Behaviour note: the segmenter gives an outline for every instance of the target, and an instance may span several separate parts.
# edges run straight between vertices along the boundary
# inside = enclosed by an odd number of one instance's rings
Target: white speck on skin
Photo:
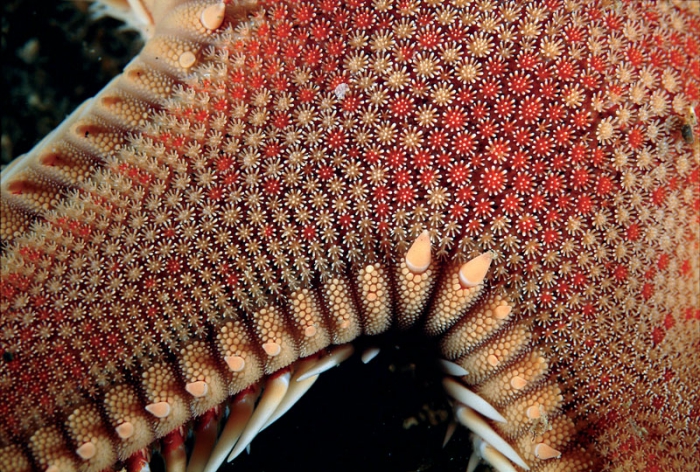
[[[345,83],[340,83],[334,90],[334,92],[336,96],[339,100],[342,100],[347,92],[349,91],[349,85]]]

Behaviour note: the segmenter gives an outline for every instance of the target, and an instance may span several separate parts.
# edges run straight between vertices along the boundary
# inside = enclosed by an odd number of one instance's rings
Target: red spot
[[[229,274],[228,276],[227,274],[225,281],[226,281],[226,285],[230,287],[235,287],[238,283],[238,279],[237,275],[233,274]]]
[[[334,175],[333,168],[329,166],[323,166],[318,170],[318,175],[321,180],[327,180],[331,178]]]
[[[466,163],[458,163],[448,170],[448,181],[456,186],[462,185],[468,181],[470,177],[470,173],[469,168]]]
[[[405,118],[411,114],[413,110],[413,101],[409,97],[403,96],[399,96],[394,100],[390,106],[391,111],[394,116],[398,118]]]
[[[609,194],[612,190],[613,186],[612,182],[610,178],[604,175],[599,177],[596,187],[596,194],[600,196],[604,196]]]
[[[461,202],[467,203],[473,200],[475,196],[474,189],[468,185],[467,186],[460,188],[457,192],[456,198]]]
[[[380,155],[379,151],[375,149],[369,149],[365,154],[365,161],[371,164],[378,162],[381,156]]]
[[[563,188],[563,184],[562,179],[559,175],[553,174],[546,177],[543,187],[548,195],[556,194]]]
[[[312,20],[315,15],[314,7],[311,5],[303,4],[298,7],[295,13],[295,16],[298,22],[304,25],[308,24]]]
[[[681,266],[679,270],[680,275],[685,276],[686,276],[690,273],[691,269],[691,265],[689,260],[686,259],[682,261]]]
[[[147,279],[144,285],[146,289],[151,290],[157,287],[157,280],[153,277],[149,277],[151,278]]]
[[[540,303],[541,303],[546,306],[552,303],[553,299],[551,292],[547,291],[543,291],[539,298]]]
[[[418,36],[418,43],[421,49],[433,49],[442,43],[442,39],[441,34],[434,30],[428,30]]]
[[[483,139],[487,139],[491,138],[496,135],[496,131],[498,130],[498,125],[492,120],[485,119],[479,123],[478,128],[479,133]]]
[[[283,113],[280,113],[274,118],[272,123],[274,127],[278,128],[279,129],[285,128],[289,123],[290,119],[288,115]]]
[[[627,55],[628,59],[633,66],[637,67],[641,66],[644,60],[644,56],[642,52],[638,49],[633,46],[630,46],[627,51]]]
[[[664,326],[666,330],[669,330],[675,326],[675,319],[672,314],[667,314],[665,318],[664,319]]]
[[[631,241],[636,241],[639,239],[641,231],[638,224],[634,223],[627,228],[626,235],[628,240]]]
[[[33,302],[34,307],[40,307],[44,305],[48,301],[46,297],[41,296],[37,296],[34,300],[34,304]]]
[[[309,88],[305,88],[300,90],[298,94],[299,100],[302,103],[307,103],[311,102],[315,99],[316,93],[315,89]]]
[[[651,197],[651,201],[653,205],[659,206],[665,201],[666,195],[666,191],[664,187],[660,187],[658,188],[652,192]]]
[[[214,108],[216,111],[223,112],[227,111],[229,106],[228,102],[224,99],[220,99],[214,104]]]
[[[404,169],[400,169],[396,171],[395,170],[394,178],[394,182],[399,186],[407,184],[410,180],[411,179],[411,175],[409,171]]]
[[[316,230],[315,226],[311,225],[307,225],[303,227],[302,232],[302,237],[307,240],[311,240],[315,238],[316,236]]]
[[[502,206],[504,213],[511,216],[522,212],[522,199],[510,193],[509,193],[504,196],[502,203]]]
[[[344,228],[348,228],[351,226],[352,222],[352,218],[348,215],[341,215],[338,220],[341,227]]]
[[[209,192],[209,198],[213,201],[219,201],[223,196],[224,190],[220,187],[213,187]]]
[[[412,157],[412,163],[414,167],[418,168],[422,168],[426,166],[431,162],[432,158],[431,154],[425,150],[420,150]]]
[[[451,206],[449,211],[450,217],[456,219],[461,217],[465,215],[466,214],[466,210],[462,205],[458,204],[455,204]]]
[[[316,40],[320,41],[325,39],[329,36],[330,30],[330,25],[325,21],[320,22],[316,22],[311,28],[311,36]]]
[[[420,174],[419,179],[421,183],[424,187],[428,187],[432,185],[435,181],[437,177],[435,170],[431,169],[424,169]]]
[[[332,38],[327,44],[327,51],[328,55],[333,56],[338,56],[342,55],[345,49],[345,43],[344,39],[340,38]]]
[[[491,200],[482,198],[474,204],[474,214],[480,217],[484,216],[488,216],[492,211],[492,204]]]
[[[465,125],[466,121],[466,117],[464,113],[461,108],[448,108],[444,113],[442,123],[446,129],[460,129]]]
[[[542,104],[540,100],[532,97],[528,97],[523,100],[520,105],[519,109],[519,113],[522,119],[526,123],[532,123],[539,119],[541,115],[542,111]]]
[[[267,181],[266,181],[264,185],[264,191],[269,195],[278,195],[281,190],[281,185],[278,179],[271,179]]]
[[[359,97],[351,95],[346,95],[343,100],[342,107],[344,111],[351,112],[355,111],[359,108],[360,102]]]
[[[208,113],[206,110],[202,110],[195,114],[195,121],[199,122],[200,123],[206,121],[208,117]]]
[[[588,280],[586,276],[581,272],[577,272],[572,278],[572,285],[579,287],[584,286]],[[593,306],[590,304],[586,304],[583,308],[584,315],[589,315],[593,309]]]
[[[247,90],[242,86],[236,86],[232,88],[231,93],[231,98],[235,100],[243,101],[246,99],[247,95]]]
[[[552,149],[552,144],[550,138],[544,135],[536,137],[531,146],[533,153],[540,156],[544,156],[549,155]]]
[[[402,206],[406,206],[410,204],[414,201],[415,197],[415,190],[411,187],[401,187],[396,190],[395,198],[397,202]]]
[[[378,186],[374,188],[373,193],[374,198],[379,201],[386,199],[389,194],[389,189],[385,186]]]
[[[336,150],[339,149],[345,145],[347,140],[346,136],[343,130],[339,129],[334,130],[330,131],[327,140],[328,146],[332,149]]]
[[[527,215],[520,218],[516,226],[518,231],[522,235],[527,235],[533,232],[536,226],[536,220],[532,215]]]
[[[700,320],[700,307],[692,308],[694,307],[687,307],[685,311],[685,319],[688,321],[693,319],[698,320]]]
[[[543,195],[538,192],[533,194],[530,200],[530,206],[533,211],[538,212],[542,210],[546,206],[546,201]]]
[[[624,265],[619,265],[614,269],[613,274],[614,278],[619,282],[622,282],[627,279],[628,273],[627,269]]]
[[[385,161],[387,165],[391,168],[398,168],[404,164],[406,160],[405,154],[402,150],[396,149],[392,149],[387,153]]]
[[[525,70],[532,70],[539,62],[539,58],[536,53],[528,52],[522,52],[517,62],[518,69]]]
[[[459,155],[464,155],[471,154],[474,152],[476,145],[474,138],[470,135],[465,133],[462,133],[455,136],[453,143],[454,147],[454,151]]]
[[[669,61],[675,68],[680,70],[684,68],[687,62],[684,50],[683,52],[678,49],[671,49],[669,56]]]
[[[168,272],[173,273],[179,273],[181,269],[181,263],[176,259],[170,259],[167,264],[167,268]]]
[[[644,277],[647,280],[652,280],[656,273],[656,269],[652,266],[645,272]]]
[[[500,91],[500,84],[495,81],[491,80],[483,83],[480,90],[480,94],[481,96],[489,99],[493,99],[497,97]]]
[[[580,189],[585,187],[590,180],[590,176],[586,168],[578,168],[573,171],[571,176],[572,186],[575,189]]]
[[[521,194],[525,194],[530,193],[532,186],[532,178],[529,174],[523,173],[518,173],[515,177],[513,181],[513,187],[515,191]]]
[[[496,194],[502,192],[505,186],[506,175],[504,170],[498,168],[492,167],[492,168],[485,170],[481,180],[481,184],[487,193],[491,195]]]
[[[600,166],[604,161],[605,157],[605,153],[603,149],[601,148],[595,148],[593,151],[591,158],[592,162],[595,166]]]
[[[657,346],[658,345],[662,342],[664,338],[666,333],[665,332],[662,328],[656,327],[652,330],[652,340],[653,346]]]
[[[559,238],[559,234],[556,230],[549,228],[548,228],[544,230],[542,238],[545,245],[552,245],[558,242]]]
[[[650,299],[654,292],[654,288],[653,284],[649,283],[645,283],[642,288],[641,293],[642,297],[646,300]]]
[[[569,43],[576,43],[580,42],[584,40],[584,33],[578,28],[571,26],[564,29],[564,33]]]
[[[641,129],[637,128],[633,128],[628,135],[628,142],[631,149],[638,149],[643,145],[644,141],[644,135]]]
[[[576,67],[572,62],[564,60],[559,60],[556,66],[556,72],[560,80],[566,81],[574,76],[576,72]]]

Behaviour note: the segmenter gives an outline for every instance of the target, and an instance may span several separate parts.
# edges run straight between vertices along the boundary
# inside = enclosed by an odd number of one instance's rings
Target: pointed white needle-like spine
[[[438,359],[439,366],[442,372],[448,375],[459,377],[463,376],[468,374],[468,371],[459,365],[453,362],[449,361],[445,359]]]
[[[491,405],[485,400],[477,394],[473,392],[456,380],[449,377],[443,378],[443,386],[448,394],[453,398],[463,404],[475,410],[484,416],[498,422],[507,422],[505,418]]]
[[[510,461],[502,454],[490,445],[478,437],[474,442],[475,447],[485,462],[492,466],[497,472],[517,472]]]
[[[311,377],[322,373],[338,365],[349,358],[354,353],[354,348],[352,344],[349,343],[337,346],[334,346],[329,354],[316,361],[316,363],[305,371],[300,371],[300,375],[293,381],[300,382],[305,380]]]
[[[454,421],[452,421],[448,424],[442,446],[444,448],[449,442],[453,436],[455,431],[456,431],[457,423]]]
[[[205,468],[205,472],[216,472],[224,462],[228,454],[232,450],[250,419],[253,413],[255,404],[260,392],[259,388],[250,388],[238,394],[236,398],[230,403],[230,413],[220,437],[213,451]]]
[[[165,468],[166,472],[186,472],[187,456],[185,448],[185,441],[183,429],[184,428],[180,427],[172,431],[161,439],[161,452],[165,461]]]
[[[378,347],[370,347],[366,349],[365,350],[361,355],[361,359],[364,364],[367,364],[372,360],[379,354],[380,350]]]
[[[290,381],[291,373],[287,371],[283,373],[275,375],[268,380],[259,403],[230,455],[226,458],[229,463],[242,452],[259,432],[261,427],[266,423],[284,397],[288,389]]]
[[[471,455],[468,462],[466,470],[466,472],[474,472],[478,466],[481,461],[481,457],[479,453],[475,450]]]
[[[502,438],[480,415],[470,408],[465,406],[458,406],[456,412],[457,419],[465,426],[473,432],[478,435],[513,462],[524,469],[528,470],[530,469],[526,462],[522,459],[509,443]]]
[[[201,416],[197,420],[194,437],[194,446],[187,467],[187,472],[202,472],[204,469],[216,443],[217,433],[218,432],[219,408],[217,407],[206,412]]]
[[[308,358],[297,362],[297,369],[291,378],[289,387],[284,397],[273,413],[261,429],[262,431],[277,420],[283,415],[306,393],[319,377],[318,374],[307,377],[303,380],[299,382],[299,374],[301,374],[315,368],[315,364],[320,360],[313,358]]]

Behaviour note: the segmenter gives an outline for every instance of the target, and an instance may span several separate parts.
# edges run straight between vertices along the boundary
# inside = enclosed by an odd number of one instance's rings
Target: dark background
[[[244,454],[223,470],[272,472],[283,471],[465,471],[471,448],[467,431],[460,427],[444,451],[441,446],[445,431],[452,415],[441,388],[439,375],[434,363],[434,351],[419,333],[399,335],[395,333],[373,340],[384,347],[380,355],[366,367],[361,363],[357,354],[341,366],[323,375],[297,406],[253,441],[250,455]],[[2,164],[25,152],[56,126],[78,105],[101,89],[140,49],[141,43],[136,32],[123,30],[118,21],[111,19],[91,20],[87,14],[87,3],[82,2],[10,0],[2,3]]]
[[[137,33],[119,28],[121,23],[108,17],[93,22],[88,15],[88,2],[7,0],[2,3],[2,32],[1,41],[2,63],[2,114],[1,163],[6,164],[15,157],[28,151],[44,136],[57,126],[67,115],[86,99],[90,98],[118,73],[142,46]]]

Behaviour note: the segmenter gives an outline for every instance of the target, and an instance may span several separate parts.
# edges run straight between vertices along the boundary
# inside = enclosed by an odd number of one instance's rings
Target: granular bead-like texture
[[[130,426],[117,430],[105,420],[139,423],[129,389],[138,391],[157,438],[166,435],[231,394],[334,343],[383,332],[393,324],[423,323],[430,336],[440,336],[443,353],[470,372],[462,380],[514,423],[498,429],[534,470],[646,470],[689,470],[700,438],[700,288],[700,141],[695,117],[700,99],[700,7],[697,2],[515,1],[324,0],[300,2],[263,1],[243,17],[229,5],[221,25],[198,13],[208,5],[200,1],[174,9],[134,63],[85,116],[68,123],[49,151],[38,152],[2,187],[2,238],[0,404],[0,457],[4,464],[22,463],[26,452],[40,465],[52,459],[102,465],[126,449]],[[406,253],[427,229],[431,252]],[[67,432],[79,456],[66,456],[59,430]],[[101,455],[108,433],[115,443]],[[406,309],[414,313],[409,320],[396,320]]]

